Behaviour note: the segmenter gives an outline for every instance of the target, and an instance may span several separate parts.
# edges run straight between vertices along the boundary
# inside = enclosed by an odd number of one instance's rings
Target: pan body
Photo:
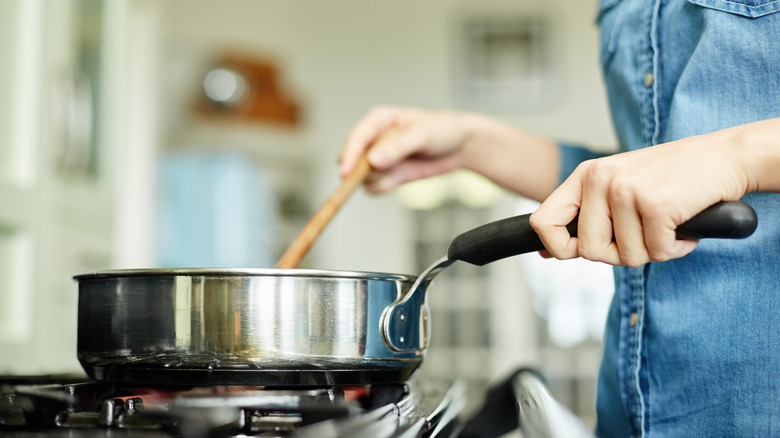
[[[88,376],[100,380],[163,385],[215,385],[318,386],[396,383],[407,380],[422,361],[422,351],[394,352],[383,341],[380,324],[382,312],[410,288],[415,278],[396,274],[311,270],[241,269],[148,269],[110,271],[76,276],[79,292],[78,319],[78,358]],[[418,315],[411,314],[412,321],[428,321],[423,316],[428,310],[420,307]]]

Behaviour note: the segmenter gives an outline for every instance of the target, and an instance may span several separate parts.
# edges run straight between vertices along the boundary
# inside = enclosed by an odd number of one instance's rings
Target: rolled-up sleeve
[[[559,142],[558,144],[560,151],[560,160],[559,179],[558,184],[561,184],[574,170],[579,164],[586,160],[598,158],[608,155],[604,153],[598,153],[590,150],[582,146],[563,142]]]

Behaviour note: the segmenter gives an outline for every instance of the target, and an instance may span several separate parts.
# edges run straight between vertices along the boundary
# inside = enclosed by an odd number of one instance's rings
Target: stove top
[[[87,380],[80,376],[0,376],[0,435],[4,437],[71,437],[75,436],[148,437],[360,437],[453,437],[459,427],[457,417],[465,404],[463,384],[413,379],[404,384],[319,388],[267,388],[252,386],[166,387],[142,387]]]
[[[519,428],[524,438],[592,438],[592,434],[579,419],[552,398],[541,375],[536,370],[521,368],[488,389],[479,411],[465,419],[459,418],[465,404],[465,387],[463,383],[416,376],[404,384],[320,387],[198,386],[142,386],[88,380],[82,376],[0,376],[0,436],[5,438],[114,437],[181,437],[190,438],[265,437],[328,438],[398,437],[477,438],[500,437]]]

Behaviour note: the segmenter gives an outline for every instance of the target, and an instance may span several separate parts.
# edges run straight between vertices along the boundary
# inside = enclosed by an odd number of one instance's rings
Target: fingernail
[[[372,185],[372,190],[376,193],[382,193],[387,191],[391,189],[395,186],[395,182],[391,176],[385,174],[385,176],[378,178],[372,182],[371,187]]]

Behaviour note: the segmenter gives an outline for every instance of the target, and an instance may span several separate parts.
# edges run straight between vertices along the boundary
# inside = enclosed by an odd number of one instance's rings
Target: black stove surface
[[[266,388],[250,386],[160,387],[148,388],[88,380],[81,376],[0,376],[0,436],[9,437],[220,437],[451,437],[458,427],[457,417],[464,404],[462,385],[455,383],[411,380],[405,384],[320,388]]]

